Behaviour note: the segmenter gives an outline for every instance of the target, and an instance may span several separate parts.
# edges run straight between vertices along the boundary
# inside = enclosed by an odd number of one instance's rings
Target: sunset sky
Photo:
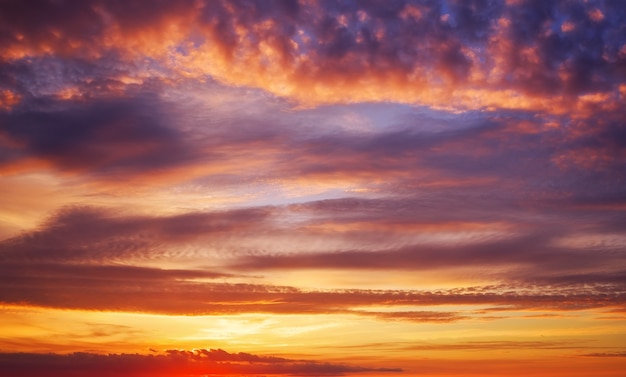
[[[626,3],[622,0],[421,0],[417,1],[263,0],[0,0],[0,376],[31,377],[396,376],[460,376],[619,377],[626,371]]]

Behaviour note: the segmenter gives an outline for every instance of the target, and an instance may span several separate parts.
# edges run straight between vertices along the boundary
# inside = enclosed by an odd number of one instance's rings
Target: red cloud
[[[123,354],[110,354],[106,355],[85,353],[57,354],[0,353],[0,374],[5,377],[36,377],[44,375],[48,377],[68,377],[77,376],[110,377],[122,375],[140,377],[182,377],[236,375],[301,375],[334,376],[366,372],[402,372],[397,368],[371,368],[352,365],[280,358],[268,356],[261,356],[245,353],[229,353],[220,349],[185,351],[171,350],[159,355]]]

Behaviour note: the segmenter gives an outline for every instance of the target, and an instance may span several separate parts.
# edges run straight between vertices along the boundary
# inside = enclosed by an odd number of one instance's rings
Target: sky
[[[621,0],[415,0],[364,1],[316,0],[2,0],[0,4],[0,373],[4,377],[66,377],[367,376],[371,377],[576,376],[618,377],[626,367],[626,3]]]

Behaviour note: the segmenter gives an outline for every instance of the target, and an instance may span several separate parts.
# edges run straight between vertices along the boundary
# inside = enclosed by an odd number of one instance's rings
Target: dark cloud
[[[542,276],[540,275],[532,277],[527,275],[525,278],[527,282],[538,284],[545,284],[550,286],[573,287],[582,285],[599,284],[613,286],[617,289],[626,286],[626,271],[620,271],[616,272],[588,273],[579,272],[570,275]]]
[[[49,264],[30,262],[28,264],[4,263],[0,268],[7,280],[11,279],[16,283],[21,280],[30,278],[43,280],[58,278],[76,282],[80,285],[84,283],[103,281],[112,282],[121,282],[133,280],[140,282],[163,282],[181,280],[202,279],[228,277],[233,275],[223,273],[201,270],[177,270],[118,265],[97,265],[81,264],[77,265],[67,264]]]
[[[291,136],[286,129],[282,140],[271,140],[283,146],[282,153],[277,155],[276,165],[269,165],[268,174],[283,177],[298,176],[314,179],[330,179],[338,175],[349,176],[358,181],[384,181],[380,188],[397,193],[412,194],[416,189],[434,194],[432,187],[448,180],[448,187],[439,187],[449,194],[471,197],[463,206],[470,206],[477,201],[483,206],[491,206],[479,196],[490,189],[493,202],[502,199],[514,206],[528,201],[532,205],[547,205],[549,200],[559,200],[562,206],[570,206],[585,197],[613,198],[619,199],[626,177],[622,174],[625,150],[621,144],[623,117],[619,112],[602,112],[603,119],[572,120],[565,117],[551,119],[532,112],[497,112],[466,113],[458,116],[449,115],[447,121],[456,127],[439,127],[440,119],[407,118],[392,128],[379,133],[365,134],[341,132],[305,138]],[[550,126],[555,122],[560,123],[561,127]]]
[[[44,49],[52,41],[54,53],[73,52],[67,41],[75,39],[96,44],[96,37],[104,30],[104,22],[99,16],[93,3],[76,1],[58,2],[42,0],[29,5],[19,1],[6,1],[2,3],[2,27],[0,31],[0,39],[4,46],[10,47],[23,44],[34,49]]]
[[[222,263],[238,270],[306,269],[315,268],[356,270],[371,269],[401,269],[406,270],[443,269],[456,266],[500,267],[515,271],[530,271],[567,275],[573,272],[595,274],[623,269],[625,260],[620,252],[624,247],[617,237],[623,218],[620,212],[600,209],[596,211],[580,209],[564,200],[556,205],[517,197],[515,192],[499,197],[498,191],[486,196],[481,186],[475,191],[457,188],[445,189],[417,198],[412,197],[368,199],[348,198],[308,202],[279,207],[261,207],[211,212],[194,212],[160,217],[132,215],[90,207],[69,207],[60,211],[36,230],[0,242],[0,259],[7,263],[29,261],[33,263],[138,263],[143,261],[185,257],[189,245],[199,242],[216,250],[222,250]],[[270,234],[278,240],[296,235],[305,239],[326,238],[331,246],[317,251],[299,250],[296,245],[287,250],[278,245],[256,248],[254,243]],[[607,241],[592,241],[573,249],[562,242],[580,232],[586,232]],[[467,230],[466,237],[458,241],[445,243],[428,241],[429,236],[441,232],[453,233]],[[193,253],[197,257],[207,256],[199,249]]]
[[[615,352],[613,353],[590,353],[582,355],[582,356],[591,357],[626,357],[626,352]]]
[[[114,100],[89,103],[56,104],[48,109],[17,111],[1,115],[2,135],[18,147],[19,153],[27,157],[45,160],[55,165],[61,170],[97,175],[107,175],[119,178],[129,174],[141,174],[180,165],[197,157],[186,145],[185,135],[163,123],[166,116],[155,99],[143,98],[134,98],[126,100]]]
[[[182,246],[187,242],[202,238],[206,241],[228,238],[237,235],[244,235],[255,230],[263,230],[263,222],[268,221],[271,214],[271,208],[238,209],[220,212],[194,212],[166,217],[134,216],[125,216],[114,211],[88,207],[68,207],[61,210],[47,221],[39,230],[11,238],[0,242],[0,260],[10,263],[28,261],[35,263],[70,263],[116,261],[130,261],[134,258],[145,259],[162,256],[168,252],[165,246],[171,244]]]
[[[612,32],[622,28],[613,23],[625,18],[624,7],[616,3],[589,2],[585,4],[573,1],[555,2],[521,2],[506,9],[503,14],[509,19],[510,25],[507,35],[513,42],[510,50],[509,65],[505,71],[511,72],[511,78],[530,91],[553,92],[563,92],[573,95],[580,93],[606,90],[612,86],[614,77],[605,74],[611,70],[611,66],[618,67],[623,57],[618,57],[616,49],[622,42]],[[595,10],[603,15],[600,19],[594,20],[588,15]],[[531,55],[525,55],[525,51],[532,51]]]
[[[173,375],[196,376],[209,376],[243,374],[248,375],[304,375],[335,376],[366,372],[402,372],[400,368],[374,368],[352,365],[302,360],[296,360],[267,356],[261,356],[245,353],[229,353],[220,349],[185,351],[171,350],[163,354],[153,355],[131,354],[107,354],[78,353],[66,354],[0,353],[0,372],[7,377],[34,377],[44,375],[53,377],[60,376],[81,376],[88,375],[97,377],[126,375],[141,376],[169,376]]]
[[[377,270],[384,269],[417,271],[421,270],[444,269],[463,266],[473,266],[477,268],[492,268],[499,267],[511,270],[533,271],[534,273],[584,271],[597,271],[614,266],[625,267],[624,256],[599,248],[580,251],[575,251],[546,245],[546,241],[533,236],[528,238],[515,238],[502,241],[484,242],[471,245],[433,246],[424,245],[403,247],[399,249],[374,251],[370,250],[348,251],[321,253],[296,253],[285,255],[256,255],[242,258],[231,267],[248,271],[289,269],[328,269],[351,270]]]

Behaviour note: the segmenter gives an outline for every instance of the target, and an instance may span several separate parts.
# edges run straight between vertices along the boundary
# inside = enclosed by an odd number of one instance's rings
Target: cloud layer
[[[44,333],[45,313],[109,317],[102,325],[134,326],[133,318],[174,318],[181,323],[231,317],[222,330],[234,344],[258,345],[260,355],[271,349],[263,336],[304,355],[314,342],[326,360],[356,360],[354,365],[201,350],[149,355],[76,353],[1,354],[0,369],[20,377],[49,371],[63,375],[103,371],[169,375],[174,368],[184,368],[189,375],[328,375],[396,372],[357,365],[386,365],[378,347],[357,344],[392,344],[408,373],[449,373],[422,359],[420,369],[412,352],[469,352],[478,349],[498,359],[498,348],[528,362],[533,347],[573,359],[592,368],[600,361],[619,362],[624,348],[622,319],[626,310],[626,116],[626,8],[621,1],[317,1],[89,1],[0,1],[0,306],[0,320],[20,347]],[[169,349],[206,337],[207,327],[187,333],[175,326],[162,334]],[[237,319],[251,316],[282,322],[280,335]],[[89,350],[89,341],[73,344],[69,333],[59,342],[68,352]],[[494,373],[502,375],[503,364],[493,362]],[[566,374],[555,366],[540,373]],[[34,312],[22,317],[10,308]],[[605,367],[607,377],[622,372]],[[124,350],[153,347],[134,344]]]
[[[173,375],[188,376],[251,375],[309,375],[332,376],[344,375],[348,373],[375,372],[401,372],[400,369],[370,368],[350,365],[326,363],[314,361],[296,360],[267,356],[261,356],[245,353],[229,353],[220,349],[185,351],[169,350],[165,354],[153,355],[127,354],[115,354],[103,355],[86,353],[60,354],[0,354],[0,370],[6,377],[29,377],[44,374],[48,376],[82,376],[86,374],[93,376],[118,376],[122,374],[131,374],[135,376],[169,376]]]
[[[92,1],[88,3],[40,1],[35,8],[15,2],[4,2],[2,40],[5,47],[2,57],[9,65],[36,56],[53,55],[88,62],[128,61],[160,71],[170,71],[183,76],[210,75],[230,84],[253,86],[310,103],[337,101],[390,100],[439,104],[447,97],[453,106],[496,106],[551,109],[565,112],[571,103],[581,105],[594,96],[617,99],[623,95],[626,52],[622,39],[624,10],[620,3],[611,1],[565,2],[457,2],[397,1],[390,3],[345,3],[336,1],[286,2],[271,3],[250,1],[222,2],[186,1],[148,6],[140,2],[106,2]],[[119,81],[130,72],[115,65],[106,79]],[[4,102],[11,104],[15,95],[6,94]],[[72,77],[87,72],[74,69]],[[130,77],[142,81],[131,72]]]

